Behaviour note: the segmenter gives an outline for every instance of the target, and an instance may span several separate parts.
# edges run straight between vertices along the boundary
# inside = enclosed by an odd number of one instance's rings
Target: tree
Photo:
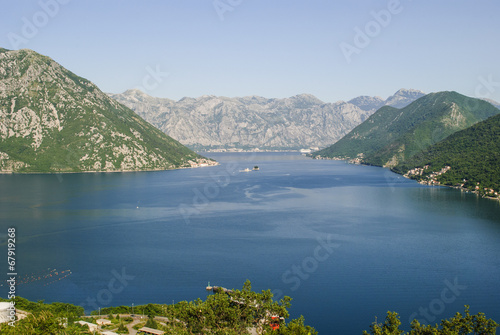
[[[157,329],[158,326],[153,316],[149,316],[147,321],[145,325],[145,327],[151,328],[153,329]]]
[[[280,333],[271,330],[269,326],[274,318],[289,319],[289,313],[287,309],[291,306],[291,297],[285,297],[279,301],[273,300],[273,294],[269,289],[259,293],[252,291],[251,283],[247,280],[241,290],[220,290],[214,294],[207,297],[205,301],[198,299],[192,302],[180,302],[175,307],[170,309],[173,319],[179,319],[186,323],[186,329],[190,332],[196,334],[201,333],[212,334],[246,334],[248,328],[257,328],[264,334],[297,334],[313,335],[317,333],[312,327],[304,326],[303,318],[289,323],[288,327],[284,324]]]
[[[25,335],[46,334],[58,334],[64,330],[61,322],[50,312],[46,311],[41,311],[43,312],[28,315],[25,319],[17,321],[15,327],[12,327],[7,324],[3,324],[0,328],[0,334],[21,334]]]
[[[127,328],[123,323],[124,322],[121,322],[117,330],[119,332],[124,332],[128,333],[128,329]]]
[[[483,313],[479,313],[475,315],[470,315],[469,306],[465,306],[465,314],[457,313],[453,317],[448,320],[442,320],[440,325],[422,325],[415,319],[411,324],[411,330],[404,335],[463,335],[467,334],[482,335],[495,335],[499,324],[491,319],[487,319]],[[379,324],[375,323],[370,326],[370,334],[366,331],[363,332],[364,335],[397,335],[405,333],[398,328],[401,324],[398,314],[394,312],[388,312],[384,324]]]
[[[280,328],[277,334],[284,335],[316,335],[319,333],[312,327],[304,325],[304,318],[305,317],[301,316],[297,319],[295,319],[283,327],[280,327]]]
[[[401,322],[399,316],[396,312],[387,312],[387,315],[384,324],[374,322],[370,327],[371,332],[363,331],[363,335],[369,335],[367,334],[378,335],[396,335],[403,334],[403,331],[399,329]]]

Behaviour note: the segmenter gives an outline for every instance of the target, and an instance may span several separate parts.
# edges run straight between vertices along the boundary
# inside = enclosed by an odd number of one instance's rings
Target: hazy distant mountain
[[[348,102],[352,104],[357,106],[363,110],[368,111],[374,111],[378,109],[383,106],[384,106],[385,102],[386,101],[381,98],[376,96],[375,97],[367,96],[359,96],[359,97],[349,100]]]
[[[425,93],[421,91],[412,89],[401,89],[384,101],[381,97],[361,96],[353,99],[348,102],[353,104],[364,110],[369,111],[375,111],[384,106],[390,106],[398,108],[402,108],[408,105],[419,98],[425,95]]]
[[[454,92],[440,92],[427,95],[415,101],[406,107],[401,109],[385,106],[381,108],[363,123],[352,130],[349,134],[333,145],[312,155],[314,156],[358,159],[364,163],[385,166],[394,166],[408,159],[417,153],[438,142],[455,132],[466,128],[479,121],[500,113],[500,111],[486,101],[467,97]]]
[[[95,85],[67,70],[51,59],[30,50],[9,51],[5,49],[0,49],[0,172],[67,172],[90,171],[121,171],[163,169],[192,166],[206,160],[149,124],[128,108],[118,103],[99,90]]]
[[[335,142],[374,113],[380,104],[384,105],[386,101],[376,97],[360,97],[347,102],[325,103],[312,95],[303,94],[283,99],[272,99],[256,96],[233,98],[210,96],[204,96],[197,98],[184,98],[178,101],[151,97],[138,90],[129,90],[121,94],[109,94],[113,98],[129,107],[142,117],[166,133],[189,147],[199,150],[218,148],[267,149],[296,149],[314,147],[325,147]],[[412,102],[416,91],[410,90],[401,90],[389,99],[400,104]]]
[[[490,99],[482,99],[490,103],[497,108],[500,109],[500,103],[494,100]]]
[[[407,106],[414,101],[426,95],[422,91],[411,89],[401,89],[394,94],[394,95],[390,97],[385,101],[384,105],[393,107],[398,108],[402,108]]]

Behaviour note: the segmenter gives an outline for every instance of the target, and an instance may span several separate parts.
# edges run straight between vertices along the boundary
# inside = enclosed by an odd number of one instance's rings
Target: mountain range
[[[367,164],[392,167],[402,163],[423,150],[456,132],[465,129],[478,122],[498,114],[500,110],[496,108],[487,101],[467,97],[455,92],[440,92],[425,95],[404,108],[397,108],[389,106],[384,106],[340,140],[331,146],[313,154],[314,157],[352,159]]]
[[[128,108],[110,98],[91,82],[74,74],[49,58],[27,49],[14,51],[0,49],[0,172],[58,172],[154,170],[196,166],[203,164],[215,164],[210,160],[205,159],[149,124]]]
[[[384,105],[402,107],[407,105],[425,94],[421,91],[401,89],[392,96],[385,100],[379,97],[362,96],[346,102],[325,103],[312,95],[302,94],[282,99],[272,99],[256,96],[240,97],[234,98],[211,96],[204,96],[197,98],[183,98],[178,101],[152,97],[138,90],[129,90],[121,94],[109,94],[112,98],[134,110],[137,114],[167,134],[190,148],[197,150],[224,149],[237,149],[286,150],[316,147],[325,147],[337,141],[355,127],[364,121],[378,109]]]

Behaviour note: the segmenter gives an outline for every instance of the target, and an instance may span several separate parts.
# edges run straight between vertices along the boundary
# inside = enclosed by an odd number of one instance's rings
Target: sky
[[[470,96],[500,101],[500,1],[492,0],[386,0],[265,0],[145,0],[139,1],[117,0],[0,0],[0,47],[12,50],[27,48],[48,56],[76,74],[93,82],[105,92],[118,93],[137,88],[152,96],[174,99],[207,95],[234,97],[257,95],[269,98],[283,98],[305,93],[311,94],[326,102],[351,99],[361,95],[388,97],[401,88],[419,89],[427,93],[451,90]]]

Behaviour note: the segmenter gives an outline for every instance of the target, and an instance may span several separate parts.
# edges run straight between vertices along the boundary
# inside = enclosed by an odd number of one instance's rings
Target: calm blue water
[[[5,239],[8,226],[17,228],[17,270],[20,277],[32,273],[43,276],[50,268],[58,271],[71,270],[71,275],[55,282],[43,279],[18,286],[17,294],[32,300],[61,301],[90,306],[128,305],[152,302],[169,303],[206,297],[206,283],[239,289],[248,277],[256,290],[271,289],[278,295],[293,296],[291,313],[295,317],[301,315],[322,334],[359,334],[373,322],[376,315],[381,321],[389,309],[399,312],[406,329],[410,316],[432,323],[463,310],[463,305],[470,304],[472,312],[484,311],[487,316],[500,322],[500,207],[498,202],[482,199],[450,189],[425,187],[380,168],[349,165],[343,162],[310,160],[297,154],[209,154],[222,163],[218,167],[158,172],[54,175],[0,175],[0,234],[2,249],[6,253]],[[261,167],[259,172],[238,172],[254,165]],[[0,270],[7,274],[6,262],[2,262]],[[0,296],[6,297],[8,291],[2,286]]]

